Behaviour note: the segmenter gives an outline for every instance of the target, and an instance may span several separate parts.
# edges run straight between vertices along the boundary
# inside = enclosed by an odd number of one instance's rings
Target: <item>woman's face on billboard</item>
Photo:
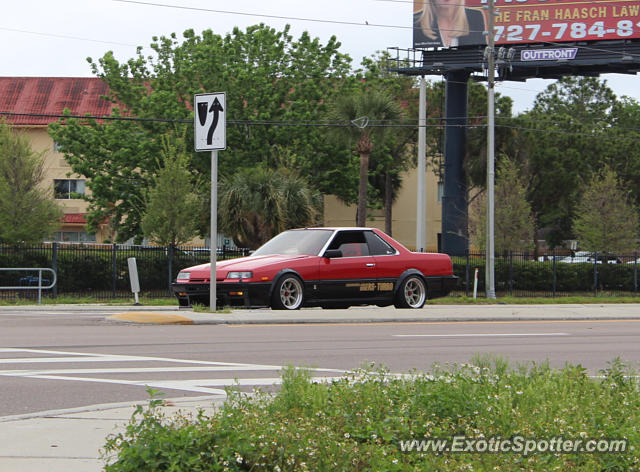
[[[456,8],[454,7],[461,6],[462,6],[462,0],[433,0],[435,6],[437,10],[452,10]]]

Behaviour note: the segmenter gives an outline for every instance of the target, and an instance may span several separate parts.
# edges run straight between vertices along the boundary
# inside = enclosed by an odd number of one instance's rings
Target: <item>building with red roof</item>
[[[98,78],[34,77],[0,77],[0,119],[3,119],[15,129],[27,135],[34,151],[43,153],[46,177],[43,183],[64,210],[60,231],[53,235],[54,240],[76,242],[95,241],[100,243],[111,236],[107,234],[106,225],[94,235],[88,233],[85,227],[86,223],[87,202],[77,197],[87,191],[84,176],[73,174],[62,153],[58,152],[56,144],[49,135],[47,129],[48,124],[56,122],[65,109],[69,109],[73,115],[110,116],[113,103],[103,97],[108,93],[108,86]]]
[[[57,152],[57,147],[47,132],[47,125],[58,120],[64,109],[68,108],[73,115],[110,116],[114,104],[103,98],[109,91],[107,85],[97,78],[0,77],[0,117],[29,136],[34,151],[43,153],[47,175],[45,183],[64,211],[61,230],[54,236],[56,240],[77,242],[94,241],[99,243],[114,239],[105,223],[95,235],[88,234],[86,227],[87,202],[75,197],[88,191],[85,185],[85,177],[73,174],[62,153]],[[417,172],[413,169],[406,172],[403,187],[394,205],[394,236],[409,247],[415,247],[415,236]],[[437,237],[441,227],[441,184],[434,172],[428,171],[427,176],[427,224],[429,232],[426,250],[437,250]],[[324,222],[326,226],[349,226],[354,223],[356,207],[345,205],[332,195],[325,195]],[[371,210],[368,225],[383,227],[384,210]]]

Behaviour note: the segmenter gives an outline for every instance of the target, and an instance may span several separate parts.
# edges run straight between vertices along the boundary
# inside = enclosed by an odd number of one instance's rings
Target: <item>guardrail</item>
[[[0,268],[0,271],[7,271],[16,272],[27,271],[38,272],[38,285],[36,286],[27,285],[13,286],[0,286],[0,290],[38,290],[38,304],[41,304],[41,295],[43,289],[50,289],[54,287],[57,282],[57,278],[56,271],[50,268]],[[53,276],[50,285],[42,286],[42,272],[44,271],[51,272]]]

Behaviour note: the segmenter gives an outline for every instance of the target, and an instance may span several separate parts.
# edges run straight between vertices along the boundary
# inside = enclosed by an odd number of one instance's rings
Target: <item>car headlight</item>
[[[227,277],[229,279],[249,279],[253,277],[253,273],[250,271],[230,271],[232,272],[228,272]]]
[[[190,272],[179,272],[179,274],[177,276],[177,280],[189,280],[190,278]]]

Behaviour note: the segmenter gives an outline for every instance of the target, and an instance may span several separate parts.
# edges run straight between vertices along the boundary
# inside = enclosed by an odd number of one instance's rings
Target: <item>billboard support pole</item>
[[[486,235],[487,239],[486,244],[486,295],[488,299],[495,299],[495,237],[494,233],[495,223],[494,221],[495,217],[494,187],[495,179],[495,153],[494,138],[495,124],[494,120],[495,108],[495,95],[494,86],[495,62],[494,25],[495,21],[494,10],[494,0],[488,0],[488,45],[487,49],[488,55],[488,115],[487,138],[487,222]]]

